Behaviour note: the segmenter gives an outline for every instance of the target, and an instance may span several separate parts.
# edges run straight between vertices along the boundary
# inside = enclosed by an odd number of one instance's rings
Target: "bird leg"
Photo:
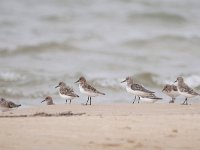
[[[70,105],[71,103],[71,98],[70,100]]]
[[[90,106],[91,104],[91,96],[90,98]]]
[[[138,105],[140,101],[140,96],[138,96],[139,100],[138,98]]]
[[[187,105],[187,97],[184,102],[183,101],[182,105]]]
[[[136,99],[136,95],[133,102],[134,105]]]
[[[66,103],[67,105],[67,101],[68,101],[66,98]]]
[[[170,100],[169,103],[174,103],[175,98],[172,98],[171,102]]]
[[[187,98],[186,99],[186,105],[188,105]]]
[[[85,105],[87,105],[89,100],[89,96],[88,99]]]

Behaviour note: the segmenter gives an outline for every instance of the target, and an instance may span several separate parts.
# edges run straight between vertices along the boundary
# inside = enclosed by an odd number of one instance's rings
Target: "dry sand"
[[[56,150],[54,149],[61,150],[96,150],[109,149],[116,150],[120,149],[123,150],[128,149],[133,150],[137,149],[158,150],[200,150],[200,105],[196,104],[185,106],[177,104],[125,104],[121,104],[95,105],[90,106],[78,105],[64,105],[44,106],[14,110],[0,113],[1,116],[32,115],[39,112],[43,112],[53,114],[70,111],[77,115],[57,117],[24,117],[0,118],[0,149],[3,150]],[[80,113],[86,113],[81,115]]]

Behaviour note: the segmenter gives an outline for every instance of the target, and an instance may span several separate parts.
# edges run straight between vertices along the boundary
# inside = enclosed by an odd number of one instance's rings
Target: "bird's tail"
[[[107,95],[105,93],[99,92],[98,93],[102,95]]]
[[[157,97],[154,99],[161,100],[164,98]]]
[[[16,104],[16,107],[20,107],[22,105],[20,104]]]

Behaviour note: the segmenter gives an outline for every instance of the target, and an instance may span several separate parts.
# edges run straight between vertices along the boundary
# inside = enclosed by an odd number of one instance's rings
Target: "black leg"
[[[136,95],[133,101],[133,105],[135,103],[136,97]]]
[[[187,97],[184,102],[183,101],[182,105],[186,105],[185,104],[187,101]]]
[[[86,103],[87,106],[89,99],[89,98],[88,96],[88,99]]]
[[[90,98],[90,106],[91,104],[91,96]]]
[[[66,98],[66,104],[68,100]]]
[[[70,105],[71,103],[71,98],[70,100]]]
[[[188,105],[187,101],[187,97],[186,100],[186,105]]]
[[[169,103],[174,103],[175,98],[172,98],[171,102],[170,100]]]
[[[140,101],[140,96],[138,96],[138,104]]]

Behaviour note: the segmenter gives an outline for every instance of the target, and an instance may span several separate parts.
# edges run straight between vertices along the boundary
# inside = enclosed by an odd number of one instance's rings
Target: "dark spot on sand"
[[[178,130],[177,129],[173,129],[172,132],[174,133],[178,133]]]
[[[122,129],[131,130],[132,128],[131,127],[127,126]]]
[[[94,141],[89,141],[89,144],[94,144]]]
[[[108,141],[112,140],[110,138],[106,138],[107,142]]]
[[[129,140],[128,138],[127,143],[135,143],[135,141],[133,140]]]
[[[173,138],[177,136],[173,134],[170,134],[166,137]]]
[[[117,143],[105,143],[107,144],[102,144],[103,146],[108,147],[119,147],[121,145]]]

